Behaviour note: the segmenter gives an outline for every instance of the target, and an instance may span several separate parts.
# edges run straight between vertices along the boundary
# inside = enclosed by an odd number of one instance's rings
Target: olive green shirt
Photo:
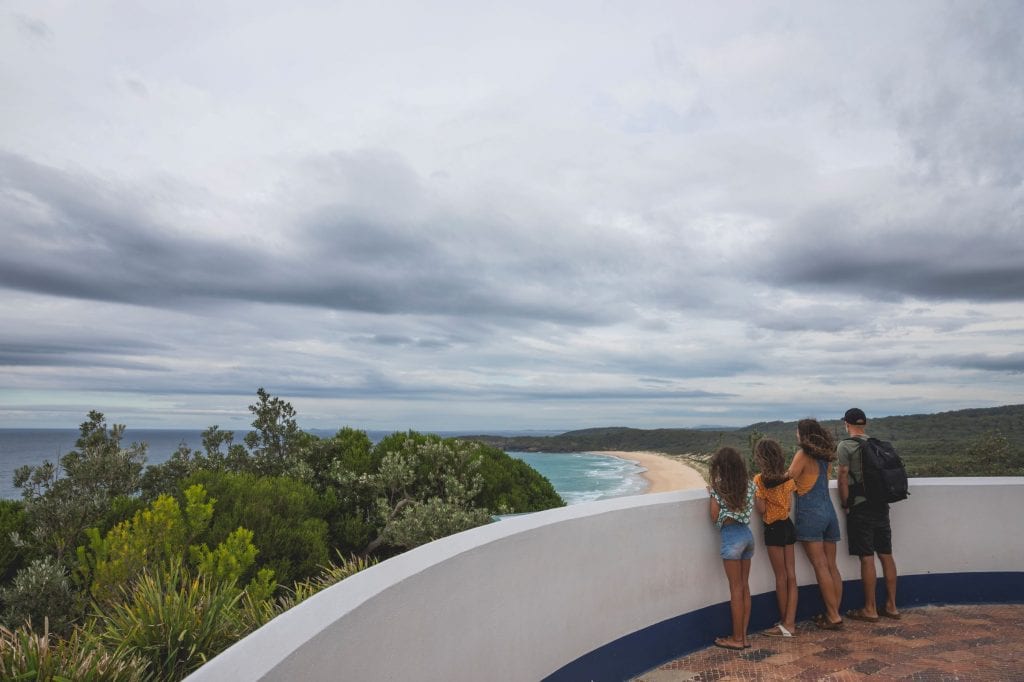
[[[851,489],[854,484],[862,483],[861,478],[863,470],[862,455],[860,446],[853,440],[845,439],[840,441],[837,447],[838,465],[848,467],[848,478]],[[848,501],[851,508],[856,505],[866,501],[866,497],[861,495],[852,496]],[[866,440],[866,436],[862,438]]]

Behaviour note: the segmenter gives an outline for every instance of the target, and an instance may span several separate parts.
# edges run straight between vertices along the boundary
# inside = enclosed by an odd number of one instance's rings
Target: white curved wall
[[[706,492],[698,490],[613,499],[511,518],[434,542],[384,562],[316,595],[237,643],[188,678],[192,682],[208,680],[539,680],[587,653],[653,624],[728,600],[728,591],[718,553],[718,535],[709,518]],[[1024,542],[1018,526],[1024,515],[1024,478],[913,479],[910,499],[892,506],[894,553],[901,576],[932,573],[1019,572],[1024,566]],[[775,584],[761,540],[759,519],[752,523],[758,543],[750,580],[752,594],[772,592]],[[845,580],[859,578],[859,563],[846,555],[844,526],[838,564]],[[811,568],[798,549],[798,583],[814,584]]]

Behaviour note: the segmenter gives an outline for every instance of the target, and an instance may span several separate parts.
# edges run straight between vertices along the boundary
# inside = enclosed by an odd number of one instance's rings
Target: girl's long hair
[[[782,446],[775,440],[768,438],[763,438],[755,444],[753,454],[761,473],[763,484],[770,485],[780,483],[788,478]]]
[[[835,449],[835,442],[832,436],[821,426],[817,420],[808,418],[798,421],[798,431],[799,445],[804,452],[817,460],[831,461],[836,458]]]
[[[748,481],[747,468],[743,458],[737,450],[729,446],[718,449],[709,461],[709,476],[712,488],[717,492],[731,511],[738,511],[744,508],[748,491]]]

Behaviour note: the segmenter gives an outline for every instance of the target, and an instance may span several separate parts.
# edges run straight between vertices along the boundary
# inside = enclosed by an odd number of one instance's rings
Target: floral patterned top
[[[719,513],[715,524],[717,528],[721,529],[724,523],[725,519],[729,518],[739,523],[748,524],[753,510],[753,503],[755,491],[755,485],[752,481],[748,481],[748,488],[746,498],[743,509],[735,511],[729,509],[724,501],[716,490],[712,487],[710,495],[719,503]]]

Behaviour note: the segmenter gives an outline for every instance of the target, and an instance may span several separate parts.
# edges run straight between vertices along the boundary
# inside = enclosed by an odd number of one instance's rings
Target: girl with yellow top
[[[795,554],[796,530],[789,516],[795,483],[787,474],[785,460],[781,446],[774,440],[765,438],[757,442],[753,452],[755,461],[761,472],[754,477],[755,489],[755,507],[762,516],[764,529],[764,541],[775,577],[777,602],[781,621],[763,634],[770,636],[790,638],[795,636],[795,621],[797,605],[797,582],[795,572]]]

